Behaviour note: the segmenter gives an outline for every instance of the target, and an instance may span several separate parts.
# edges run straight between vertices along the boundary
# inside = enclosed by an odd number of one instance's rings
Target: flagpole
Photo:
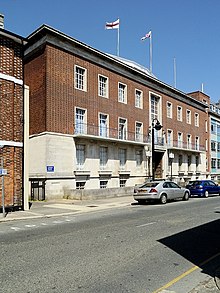
[[[150,71],[152,74],[152,32],[151,30],[150,41]]]
[[[117,56],[119,56],[119,29],[120,25],[118,28],[117,42]]]
[[[174,88],[176,88],[176,59],[174,56]]]

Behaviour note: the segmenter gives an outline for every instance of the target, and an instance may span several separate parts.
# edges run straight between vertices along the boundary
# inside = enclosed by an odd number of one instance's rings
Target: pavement
[[[2,221],[3,222],[23,220],[38,218],[44,218],[57,217],[67,215],[82,213],[86,213],[126,206],[129,206],[135,203],[135,202],[131,196],[126,196],[122,197],[117,197],[101,199],[91,200],[76,200],[62,199],[46,201],[41,202],[37,201],[31,202],[29,203],[30,209],[25,211],[21,210],[17,210],[11,211],[6,209],[5,218],[1,212],[0,215],[0,225]],[[209,277],[204,281],[200,282],[194,289],[187,293],[220,293],[220,267],[216,272],[216,277]],[[179,293],[173,291],[167,290],[162,290],[161,293]]]

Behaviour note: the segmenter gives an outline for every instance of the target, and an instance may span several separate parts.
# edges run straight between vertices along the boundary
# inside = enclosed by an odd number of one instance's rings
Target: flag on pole
[[[151,38],[151,34],[152,34],[150,30],[145,36],[141,38],[142,41],[146,39],[147,38]]]
[[[106,22],[105,27],[105,29],[119,29],[119,26],[120,22],[118,18],[116,21],[110,23]]]

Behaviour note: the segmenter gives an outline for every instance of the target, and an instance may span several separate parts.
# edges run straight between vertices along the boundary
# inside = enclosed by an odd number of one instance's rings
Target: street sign
[[[47,172],[54,172],[54,166],[47,166]]]
[[[7,169],[0,169],[0,176],[5,175],[7,175]]]

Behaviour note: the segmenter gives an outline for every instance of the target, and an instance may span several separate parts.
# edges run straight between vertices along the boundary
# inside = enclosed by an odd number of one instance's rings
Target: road
[[[206,199],[193,198],[186,202],[178,201],[169,203],[165,205],[155,204],[138,205],[134,204],[126,207],[84,214],[71,215],[54,218],[0,223],[0,247],[1,263],[0,268],[1,292],[31,293],[44,292],[48,293],[77,292],[81,293],[128,292],[146,293],[159,292],[158,289],[174,290],[179,293],[189,292],[200,280],[213,275],[214,270],[219,263],[220,243],[220,197],[215,197]]]

